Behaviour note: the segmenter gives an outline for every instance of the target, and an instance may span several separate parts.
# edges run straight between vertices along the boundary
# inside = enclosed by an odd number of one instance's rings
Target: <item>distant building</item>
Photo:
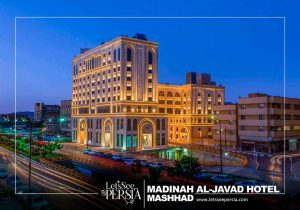
[[[34,120],[37,121],[56,121],[59,119],[60,115],[60,106],[58,105],[46,105],[43,103],[36,103],[35,105]]]
[[[214,106],[215,118],[215,122],[213,129],[213,133],[214,145],[220,145],[220,134],[221,136],[221,140],[222,146],[223,146],[227,148],[233,148],[235,149],[239,147],[239,145],[238,138],[239,140],[238,131],[237,107],[237,104],[226,104],[228,105]]]
[[[71,128],[72,130],[71,121],[71,106],[72,100],[63,100],[61,101],[60,118],[60,133],[62,136],[66,136],[71,137]]]
[[[239,99],[238,104],[239,133],[242,149],[259,151],[264,152],[274,152],[283,151],[284,147],[283,140],[285,131],[286,141],[286,150],[289,151],[299,149],[300,131],[300,99],[292,98],[285,98],[285,124],[284,121],[284,97],[271,96],[264,94],[249,94],[248,97]]]
[[[237,113],[232,110],[232,113],[236,113],[236,118],[238,121],[236,129],[235,129],[238,135],[237,141],[239,141],[239,145],[242,150],[246,150],[269,153],[284,151],[284,136],[286,137],[285,146],[286,151],[300,150],[300,99],[292,98],[285,98],[285,111],[284,108],[284,97],[272,96],[264,94],[255,93],[253,94],[249,94],[248,97],[238,99]],[[221,119],[221,123],[228,118],[228,112],[225,120],[223,110],[229,110],[230,106],[224,105],[226,106],[216,107],[216,119]],[[214,125],[216,142],[218,145],[218,131],[219,133],[218,125]],[[224,139],[224,135],[222,133],[222,143]]]

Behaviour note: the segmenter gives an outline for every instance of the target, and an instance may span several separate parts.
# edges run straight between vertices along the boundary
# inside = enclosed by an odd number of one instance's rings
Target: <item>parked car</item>
[[[122,157],[122,161],[125,161],[129,159],[133,159],[131,157],[125,156],[127,157]]]
[[[155,168],[160,168],[162,165],[162,163],[158,162],[151,162],[147,164],[149,165],[147,166]]]
[[[95,153],[90,149],[85,149],[84,151],[83,149],[83,154],[86,154],[91,155]]]
[[[102,157],[102,155],[105,153],[98,151],[97,151],[93,153],[93,156]]]
[[[142,160],[135,160],[135,162],[139,161],[140,162],[141,166],[146,167],[148,164],[146,160],[140,159]]]
[[[223,174],[219,174],[221,175],[212,176],[211,178],[211,182],[212,181],[219,184],[229,184],[234,183],[234,178],[231,176]]]
[[[235,182],[235,185],[240,186],[246,187],[249,186],[255,186],[262,185],[262,183],[261,183],[256,180],[247,180],[243,181]]]
[[[129,165],[134,165],[135,163],[133,159],[129,158],[127,159],[126,159],[123,161],[126,165],[131,166]]]
[[[2,168],[0,168],[0,178],[4,179],[5,178],[8,176],[8,173],[6,169]]]
[[[122,159],[122,155],[116,154],[115,154],[110,158],[113,160],[117,161],[121,161]]]
[[[205,170],[201,170],[199,173],[193,174],[193,175],[192,177],[197,179],[200,180],[207,180],[211,178],[212,176],[213,175],[209,173]]]
[[[112,154],[110,153],[103,153],[101,156],[101,157],[109,159],[112,158]]]

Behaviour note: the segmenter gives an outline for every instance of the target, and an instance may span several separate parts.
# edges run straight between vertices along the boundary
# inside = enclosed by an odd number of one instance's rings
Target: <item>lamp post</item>
[[[222,137],[222,129],[221,120],[216,120],[214,115],[212,115],[211,118],[215,123],[218,122],[219,122],[219,136],[220,134],[219,138],[220,146],[219,150],[220,158],[220,171],[222,175],[223,172],[223,159],[222,155],[223,157],[222,144],[222,139],[221,141]]]
[[[225,151],[228,147],[227,146],[227,142],[226,139],[227,141],[226,136],[226,125],[224,125],[224,139],[225,147]]]
[[[60,125],[59,132],[61,135],[62,131],[61,133],[62,123],[65,122],[65,118],[61,117],[59,119]]]
[[[28,121],[30,126],[29,141],[29,160],[28,177],[28,191],[29,189],[28,198],[28,209],[32,208],[31,207],[31,170],[32,166],[31,168],[32,162],[32,136],[33,124],[31,119],[29,119],[29,121]]]

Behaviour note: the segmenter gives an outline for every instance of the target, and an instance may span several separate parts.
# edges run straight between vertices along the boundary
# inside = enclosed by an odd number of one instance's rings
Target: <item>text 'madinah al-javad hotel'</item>
[[[187,74],[187,83],[183,85],[158,84],[158,43],[147,40],[144,34],[138,34],[134,37],[121,36],[102,44],[92,49],[85,50],[79,55],[74,57],[72,62],[73,68],[72,115],[72,134],[77,143],[98,145],[105,147],[126,150],[137,150],[161,148],[165,147],[169,144],[186,144],[207,142],[213,135],[212,131],[213,123],[211,119],[213,113],[212,106],[217,105],[222,105],[224,100],[224,87],[218,86],[212,81],[209,74],[197,74],[193,72]]]

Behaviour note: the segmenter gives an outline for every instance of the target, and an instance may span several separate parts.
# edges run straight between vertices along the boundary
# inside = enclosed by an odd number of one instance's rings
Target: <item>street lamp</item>
[[[32,162],[32,136],[33,124],[31,119],[27,120],[22,120],[24,123],[25,121],[29,122],[30,127],[29,140],[29,165],[28,172],[29,170],[28,177],[28,191],[29,189],[28,198],[28,209],[32,208],[31,207],[31,201],[30,197],[31,189],[31,170],[32,166],[31,168]]]
[[[59,118],[60,125],[59,132],[61,135],[62,131],[61,133],[62,128],[60,127],[62,127],[62,123],[65,122],[65,118],[61,117],[62,118]]]
[[[223,172],[223,159],[222,155],[223,157],[222,144],[222,139],[221,141],[222,136],[221,136],[222,134],[221,133],[222,131],[221,120],[217,120],[213,114],[211,117],[211,118],[215,123],[218,122],[219,122],[219,127],[220,125],[219,129],[219,133],[220,137],[219,135],[220,147],[219,151],[220,157],[220,171],[222,175]]]

